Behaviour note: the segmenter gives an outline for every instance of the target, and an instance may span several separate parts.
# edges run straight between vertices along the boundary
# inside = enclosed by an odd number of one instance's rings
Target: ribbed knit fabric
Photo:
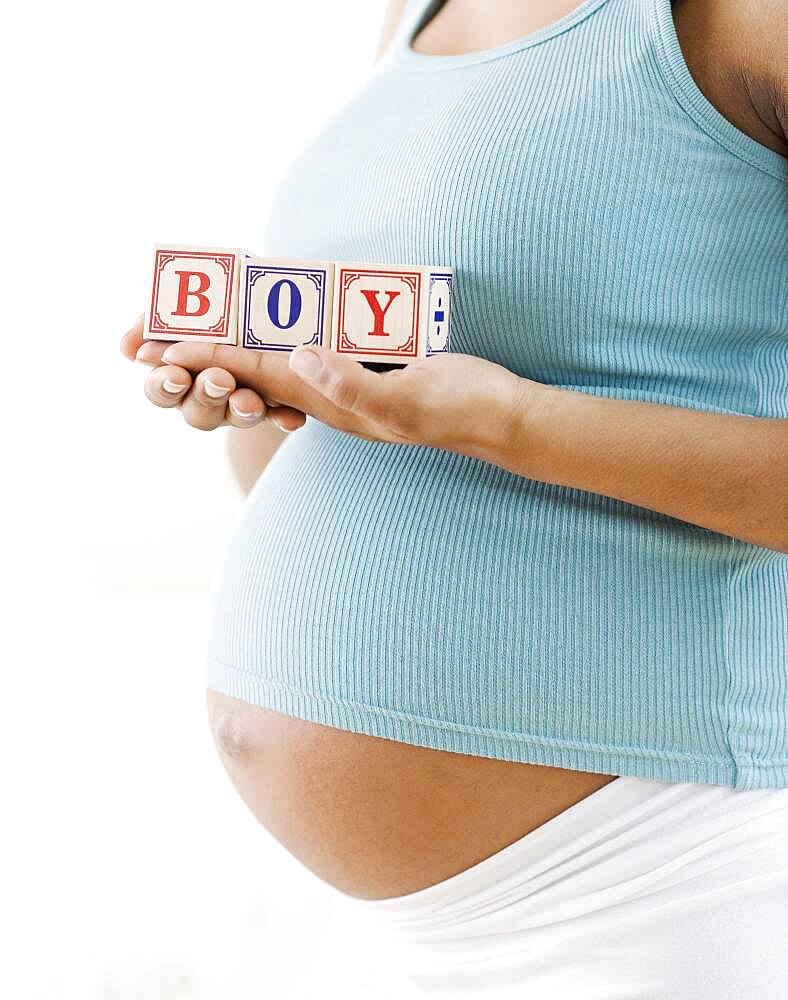
[[[357,439],[310,418],[278,450],[246,501],[215,585],[207,646],[209,686],[258,705],[335,727],[457,752],[619,775],[750,788],[788,787],[788,556],[614,498],[517,476],[492,464],[441,450]],[[709,103],[694,83],[679,48],[668,0],[588,0],[554,25],[495,49],[456,56],[418,55],[408,44],[440,4],[411,1],[393,43],[362,89],[301,153],[278,192],[263,251],[272,256],[450,264],[456,269],[452,350],[490,359],[527,378],[586,393],[717,412],[788,419],[788,341],[786,247],[787,160],[740,132]]]

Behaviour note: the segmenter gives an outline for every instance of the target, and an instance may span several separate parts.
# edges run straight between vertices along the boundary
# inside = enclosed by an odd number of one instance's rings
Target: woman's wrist
[[[465,452],[479,459],[490,462],[516,474],[537,479],[536,471],[539,467],[550,419],[549,415],[556,394],[562,393],[551,386],[512,374],[507,392],[497,394],[495,399],[491,400],[487,416],[482,419],[476,418],[472,450]]]

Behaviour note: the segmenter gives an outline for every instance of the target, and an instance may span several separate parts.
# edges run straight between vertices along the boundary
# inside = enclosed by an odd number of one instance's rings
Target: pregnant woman
[[[141,343],[139,322],[123,339],[123,352],[149,365],[147,397],[204,430],[230,424],[230,460],[249,494],[215,588],[207,651],[210,719],[223,764],[243,799],[272,835],[377,928],[383,943],[375,996],[680,1000],[784,997],[788,960],[788,336],[786,255],[788,164],[783,3],[739,0],[401,0],[391,3],[377,62],[365,86],[303,150],[279,191],[261,252],[269,256],[451,264],[455,272],[452,352],[385,373],[305,346],[285,357],[197,344]]]

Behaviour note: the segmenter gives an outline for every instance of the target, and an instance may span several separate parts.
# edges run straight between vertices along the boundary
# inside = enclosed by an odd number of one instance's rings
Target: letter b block
[[[205,248],[156,245],[154,249],[154,265],[151,297],[146,310],[143,337],[147,339],[180,341],[189,340],[236,345],[237,339],[238,291],[240,266],[245,254],[239,249]]]

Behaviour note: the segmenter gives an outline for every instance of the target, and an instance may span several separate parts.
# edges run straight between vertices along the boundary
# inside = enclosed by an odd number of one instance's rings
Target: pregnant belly
[[[298,719],[208,690],[208,711],[214,739],[223,764],[236,789],[256,818],[288,851],[317,876],[349,895],[365,899],[382,899],[414,892],[458,874],[522,837],[611,781],[615,776],[447,752],[338,729]]]

